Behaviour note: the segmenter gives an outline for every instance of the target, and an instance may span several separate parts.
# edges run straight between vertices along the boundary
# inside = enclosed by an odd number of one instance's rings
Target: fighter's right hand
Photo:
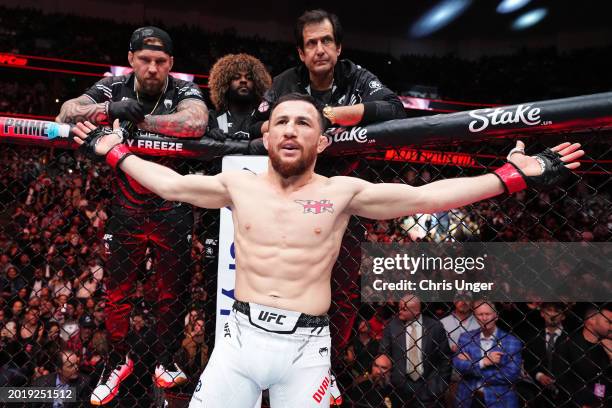
[[[112,102],[108,102],[107,113],[109,122],[113,121],[116,119],[123,120],[127,120],[134,123],[141,123],[145,117],[144,106],[136,100],[132,99],[127,99],[122,101]]]
[[[123,131],[120,126],[118,118],[113,123],[113,128],[112,133],[106,133],[104,127],[101,126],[97,127],[88,121],[84,122],[78,122],[72,131],[76,136],[73,138],[75,142],[81,146],[81,150],[90,158],[97,158],[97,156],[104,156],[115,146],[123,141]]]

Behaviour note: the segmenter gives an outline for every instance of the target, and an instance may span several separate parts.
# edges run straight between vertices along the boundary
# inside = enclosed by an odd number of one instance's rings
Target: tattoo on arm
[[[146,116],[144,122],[138,125],[140,128],[154,133],[177,137],[199,137],[203,135],[208,122],[208,110],[204,102],[196,99],[187,99],[179,103],[175,113],[168,115],[152,115]]]
[[[59,114],[56,118],[56,122],[69,123],[74,123],[82,121],[89,121],[95,124],[99,124],[107,121],[107,117],[105,113],[105,103],[94,103],[87,95],[81,95],[80,97],[66,101],[62,106]]]

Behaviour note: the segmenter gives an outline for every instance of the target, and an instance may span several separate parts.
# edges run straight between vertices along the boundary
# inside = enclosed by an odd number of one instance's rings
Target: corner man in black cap
[[[153,267],[156,277],[154,311],[157,321],[157,343],[150,346],[159,359],[154,371],[154,382],[158,387],[169,388],[186,381],[186,376],[173,358],[180,345],[188,291],[191,238],[193,219],[190,207],[162,199],[137,182],[123,171],[117,169],[113,185],[114,195],[111,217],[107,225],[104,238],[108,259],[106,266],[110,277],[107,287],[106,328],[110,334],[111,350],[107,365],[91,397],[92,404],[103,405],[111,401],[120,391],[120,383],[133,372],[133,362],[125,338],[128,332],[131,309],[130,297],[147,254],[153,254]],[[73,123],[86,120],[98,124],[109,124],[118,118],[124,127],[135,126],[139,131],[152,132],[176,138],[201,138],[207,126],[208,112],[199,87],[193,83],[169,76],[174,61],[173,44],[169,34],[158,27],[143,27],[134,31],[129,42],[128,61],[134,72],[128,75],[107,77],[97,82],[82,95],[63,104],[56,122]],[[187,172],[177,160],[158,159],[183,174]]]

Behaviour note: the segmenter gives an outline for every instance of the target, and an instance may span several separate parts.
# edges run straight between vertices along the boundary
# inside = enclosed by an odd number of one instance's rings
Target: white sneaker
[[[175,364],[172,366],[177,370],[173,371],[165,368],[161,363],[156,366],[154,377],[154,381],[157,387],[162,388],[169,388],[186,383],[188,379],[185,373]]]
[[[127,354],[124,362],[118,365],[113,370],[108,364],[104,369],[103,373],[96,387],[92,393],[90,400],[91,404],[96,405],[104,405],[108,403],[117,395],[121,382],[132,373],[134,364]]]

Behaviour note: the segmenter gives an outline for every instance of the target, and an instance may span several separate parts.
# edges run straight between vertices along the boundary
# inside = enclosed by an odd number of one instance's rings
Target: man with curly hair
[[[227,137],[237,140],[250,140],[249,128],[251,124],[254,111],[262,99],[265,92],[270,88],[272,80],[270,75],[260,60],[250,55],[242,53],[240,54],[229,54],[221,58],[215,63],[210,72],[209,83],[211,99],[216,109],[210,115],[208,136],[219,141],[225,141]]]

